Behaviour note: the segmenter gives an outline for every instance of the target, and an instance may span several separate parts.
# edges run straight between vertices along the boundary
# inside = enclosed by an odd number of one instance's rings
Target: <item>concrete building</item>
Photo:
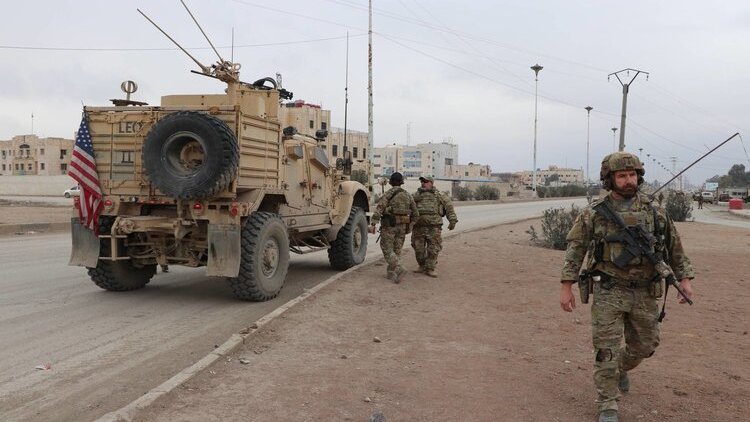
[[[584,181],[584,173],[582,169],[562,168],[551,164],[547,170],[537,170],[537,185],[544,186],[562,186],[570,184],[578,184],[583,185]],[[527,189],[531,189],[532,183],[533,173],[531,170],[514,173],[520,180],[522,184],[526,186]],[[547,183],[550,178],[558,180],[551,180]],[[558,177],[553,178],[554,174]]]
[[[429,175],[439,178],[449,178],[446,172],[446,166],[458,164],[458,145],[448,142],[433,143],[429,142],[410,146],[392,144],[384,147],[375,147],[373,158],[373,167],[376,176],[388,176],[397,170],[407,177],[417,177],[425,175]]]
[[[35,135],[20,135],[6,141],[0,141],[0,175],[41,175],[50,176],[66,174],[74,145],[74,140],[54,137],[40,138]]]
[[[445,168],[446,177],[454,180],[459,179],[491,179],[491,170],[489,165],[485,165],[470,163],[468,164],[454,164],[446,165]]]

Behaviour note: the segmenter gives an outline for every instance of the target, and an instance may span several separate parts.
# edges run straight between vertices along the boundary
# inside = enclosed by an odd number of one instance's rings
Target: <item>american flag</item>
[[[76,142],[74,147],[68,172],[71,177],[78,182],[81,188],[81,195],[80,206],[78,207],[80,220],[83,225],[98,234],[98,217],[101,212],[103,207],[102,200],[102,195],[94,157],[91,135],[89,129],[87,117],[84,111],[77,135]]]

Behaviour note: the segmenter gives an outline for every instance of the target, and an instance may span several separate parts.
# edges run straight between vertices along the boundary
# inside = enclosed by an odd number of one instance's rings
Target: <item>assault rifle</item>
[[[592,208],[607,220],[616,224],[621,230],[619,234],[607,236],[604,240],[608,241],[621,242],[624,246],[624,251],[612,262],[619,268],[625,268],[628,263],[634,258],[641,256],[646,257],[655,268],[658,274],[665,279],[668,284],[674,286],[680,295],[692,306],[693,302],[680,287],[672,270],[664,261],[661,256],[657,255],[650,247],[656,242],[656,238],[639,225],[633,226],[628,226],[620,215],[614,211],[608,201],[604,200]],[[661,314],[660,320],[664,317]]]

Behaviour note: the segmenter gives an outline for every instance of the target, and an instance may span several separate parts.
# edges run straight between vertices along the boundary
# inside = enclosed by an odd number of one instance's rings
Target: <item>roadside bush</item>
[[[461,201],[467,201],[472,200],[474,195],[470,188],[458,186],[454,191],[456,200]]]
[[[499,190],[489,185],[481,185],[477,187],[474,197],[477,200],[495,200],[499,199]]]
[[[533,225],[525,232],[530,235],[530,240],[545,247],[560,250],[564,250],[567,245],[566,238],[568,233],[572,227],[575,220],[580,213],[580,209],[572,204],[570,209],[562,208],[551,208],[544,211],[541,222],[542,238],[540,239]]]
[[[677,191],[671,191],[666,198],[666,212],[674,221],[683,222],[690,218],[692,214],[692,198],[683,192]]]
[[[586,187],[577,185],[564,185],[566,186],[555,187],[551,187],[537,186],[537,195],[541,198],[562,197],[585,196],[587,195]]]

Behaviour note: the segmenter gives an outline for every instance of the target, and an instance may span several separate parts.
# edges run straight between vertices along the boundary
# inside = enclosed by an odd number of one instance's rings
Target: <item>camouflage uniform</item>
[[[618,227],[591,209],[601,201],[609,201],[613,209],[620,214],[628,225],[641,225],[651,233],[656,233],[658,241],[653,247],[656,253],[661,253],[673,270],[677,280],[694,277],[692,266],[684,252],[680,238],[672,221],[661,208],[656,208],[645,195],[639,193],[631,199],[617,200],[610,194],[582,210],[567,237],[567,246],[561,280],[577,280],[585,255],[589,252],[587,266],[589,271],[595,271],[601,275],[601,282],[593,282],[592,333],[595,357],[593,378],[598,392],[597,402],[600,412],[611,409],[616,410],[619,398],[618,383],[621,374],[634,368],[644,359],[652,355],[659,343],[658,298],[663,295],[664,280],[655,281],[657,274],[652,264],[644,257],[636,257],[624,268],[618,268],[612,261],[623,252],[622,243],[604,241],[605,236],[617,234]],[[623,335],[626,344],[622,348]]]
[[[380,236],[380,245],[384,258],[387,263],[388,279],[397,280],[399,275],[405,272],[400,262],[400,255],[406,235],[409,231],[411,222],[419,216],[416,205],[411,195],[399,186],[395,186],[384,193],[377,205],[371,219],[371,224],[381,223]]]
[[[416,222],[411,238],[411,243],[421,270],[427,273],[435,272],[439,253],[442,249],[442,241],[441,237],[443,216],[447,217],[450,223],[454,226],[458,221],[453,205],[448,197],[433,187],[429,189],[421,188],[414,194],[414,200],[419,211],[419,217]],[[433,181],[431,177],[425,179]]]

